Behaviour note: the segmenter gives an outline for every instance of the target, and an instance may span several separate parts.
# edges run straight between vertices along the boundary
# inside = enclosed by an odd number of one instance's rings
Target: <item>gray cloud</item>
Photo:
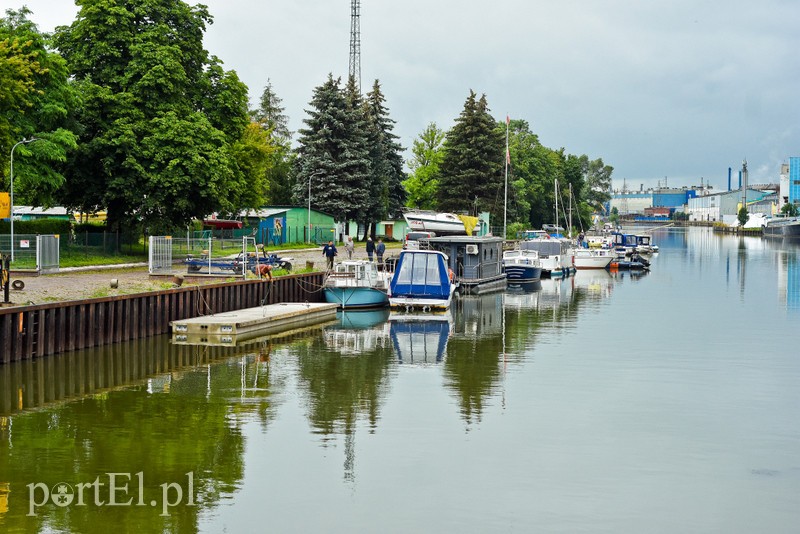
[[[744,157],[748,159],[752,182],[776,181],[781,162],[800,153],[800,71],[796,51],[800,49],[800,36],[789,23],[800,19],[800,3],[793,0],[766,0],[762,2],[677,0],[644,2],[631,0],[538,2],[527,0],[440,0],[392,2],[385,0],[361,0],[362,86],[365,91],[379,78],[403,143],[407,147],[431,120],[448,129],[461,110],[470,89],[486,94],[494,116],[526,119],[545,145],[598,158],[615,167],[615,183],[654,185],[667,176],[670,185],[693,185],[703,180],[721,188],[727,184],[727,167],[738,169]],[[269,78],[282,98],[294,130],[300,127],[314,87],[322,84],[329,72],[345,78],[348,67],[350,13],[348,1],[205,0],[215,19],[206,36],[205,47],[241,75],[255,103]],[[76,8],[63,0],[27,0],[33,19],[44,30],[72,21]]]

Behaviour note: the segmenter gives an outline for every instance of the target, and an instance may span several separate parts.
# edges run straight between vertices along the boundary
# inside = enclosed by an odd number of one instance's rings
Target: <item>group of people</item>
[[[386,246],[379,237],[377,243],[373,242],[372,238],[368,236],[366,244],[366,251],[369,261],[373,261],[373,256],[377,256],[377,262],[382,264]],[[338,251],[332,239],[323,247],[323,255],[326,257],[328,270],[333,270],[334,258],[338,255]],[[345,242],[345,248],[348,255],[348,259],[352,259],[354,254],[355,246],[352,236],[347,235]]]

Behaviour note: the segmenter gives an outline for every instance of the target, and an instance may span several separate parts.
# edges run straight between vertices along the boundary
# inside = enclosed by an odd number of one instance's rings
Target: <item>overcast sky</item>
[[[603,0],[561,0],[548,2],[527,0],[361,0],[362,89],[366,92],[379,78],[398,134],[406,148],[431,121],[448,130],[462,109],[470,90],[486,95],[494,118],[525,119],[545,146],[600,159],[614,167],[614,187],[621,187],[625,178],[628,187],[699,185],[701,181],[725,190],[728,166],[734,169],[734,189],[743,159],[747,158],[751,183],[777,182],[781,163],[800,153],[800,0]],[[350,0],[205,0],[215,21],[206,32],[205,47],[248,85],[252,104],[257,102],[268,79],[285,106],[292,131],[301,127],[314,88],[325,81],[329,72],[345,80],[349,69]],[[6,7],[27,4],[42,32],[73,21],[77,9],[70,0],[5,0]]]

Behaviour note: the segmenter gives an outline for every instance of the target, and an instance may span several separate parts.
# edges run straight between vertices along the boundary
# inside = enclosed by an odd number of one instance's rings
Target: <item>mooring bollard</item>
[[[175,274],[172,278],[172,282],[176,287],[180,287],[183,284],[184,280],[184,276],[179,274]]]
[[[118,288],[118,279],[114,278],[115,279],[111,279],[110,283],[110,287],[114,289]]]

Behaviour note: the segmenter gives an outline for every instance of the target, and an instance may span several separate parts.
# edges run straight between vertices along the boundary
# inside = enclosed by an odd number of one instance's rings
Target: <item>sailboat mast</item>
[[[554,182],[554,187],[555,205],[554,203],[555,211],[555,218],[554,223],[557,229],[559,220],[558,211],[558,195],[559,197],[558,188],[558,183],[557,178]]]
[[[571,236],[572,229],[572,202],[573,198],[572,185],[571,183],[569,184],[570,196],[569,219],[569,234],[568,234],[571,239],[572,235]]]
[[[503,235],[503,239],[507,239],[507,208],[508,186],[508,169],[510,161],[509,142],[509,129],[510,119],[507,114],[506,123],[507,127],[506,136],[506,142],[505,175],[504,184],[505,182],[504,193],[504,214]]]

